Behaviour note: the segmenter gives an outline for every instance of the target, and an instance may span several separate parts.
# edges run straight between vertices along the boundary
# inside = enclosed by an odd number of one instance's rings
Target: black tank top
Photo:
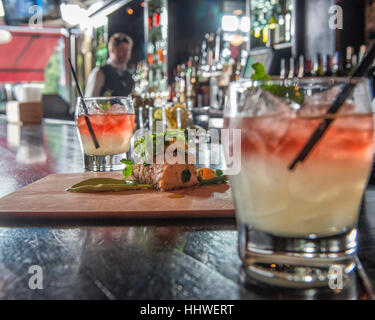
[[[104,73],[105,81],[100,93],[101,96],[126,96],[131,93],[134,86],[134,81],[131,75],[127,70],[123,71],[120,75],[116,68],[115,68],[108,63],[99,69]]]

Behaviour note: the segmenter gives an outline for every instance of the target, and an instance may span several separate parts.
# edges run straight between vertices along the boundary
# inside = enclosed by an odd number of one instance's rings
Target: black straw
[[[288,170],[293,170],[299,162],[303,162],[308,155],[316,144],[318,142],[334,120],[334,117],[330,116],[337,113],[346,100],[351,94],[355,86],[356,85],[349,81],[344,87],[339,94],[336,99],[328,110],[326,114],[327,118],[323,120],[315,131],[310,138],[304,147],[298,155],[290,165]],[[369,68],[372,64],[375,58],[375,41],[366,55],[360,63],[356,68],[351,75],[350,80],[355,77],[361,77],[365,75]]]
[[[85,102],[82,91],[79,84],[77,77],[70,58],[68,58],[68,59],[73,76],[76,83],[76,87],[81,98],[85,114],[85,120],[91,136],[93,140],[96,149],[98,149],[100,147],[97,139],[92,127],[90,120],[88,116],[88,109]]]

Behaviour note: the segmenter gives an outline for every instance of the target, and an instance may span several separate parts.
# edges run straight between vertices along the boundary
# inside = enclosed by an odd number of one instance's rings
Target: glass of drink
[[[120,162],[121,159],[126,157],[129,150],[130,141],[133,133],[134,125],[134,109],[131,97],[94,97],[92,98],[85,98],[85,104],[87,108],[87,115],[82,99],[77,97],[75,118],[80,140],[81,148],[83,155],[84,168],[90,171],[106,171],[119,170],[124,167]],[[95,145],[86,117],[88,117],[93,132],[98,142],[99,146]]]
[[[225,129],[241,129],[241,141],[228,141],[224,148],[229,157],[235,143],[241,143],[241,169],[240,174],[229,176],[236,209],[236,217],[239,234],[239,254],[242,261],[241,278],[244,282],[256,280],[273,285],[292,287],[312,287],[329,285],[335,281],[350,279],[356,266],[353,258],[357,249],[357,224],[364,191],[367,185],[373,159],[373,118],[370,95],[367,81],[363,79],[321,79],[280,80],[264,83],[242,80],[232,83],[229,89],[225,111]],[[328,118],[333,120],[327,130],[305,159],[292,169],[291,164],[320,124]],[[326,115],[327,111],[345,84],[350,82],[356,87],[336,114]]]

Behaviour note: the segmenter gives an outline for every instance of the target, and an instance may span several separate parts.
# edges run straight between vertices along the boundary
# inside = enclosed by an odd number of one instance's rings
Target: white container
[[[17,101],[22,102],[41,102],[42,100],[42,92],[44,88],[44,84],[42,83],[25,83],[21,84],[18,84],[14,86],[14,94]]]

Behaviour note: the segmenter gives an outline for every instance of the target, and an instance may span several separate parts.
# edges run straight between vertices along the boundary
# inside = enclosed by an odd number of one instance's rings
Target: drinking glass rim
[[[355,88],[359,85],[365,85],[367,88],[368,94],[370,94],[368,79],[364,77],[305,77],[303,78],[281,79],[273,79],[262,81],[247,79],[240,79],[230,83],[228,92],[229,96],[233,95],[235,97],[234,93],[237,92],[243,94],[252,89],[256,89],[261,88],[262,85],[283,85],[287,87],[298,87],[305,91],[316,89],[321,89],[322,92],[337,86],[344,86],[348,84],[353,84]],[[373,109],[370,95],[369,110],[353,110],[344,114],[355,115],[374,115]],[[237,117],[238,110],[234,109],[231,106],[230,99],[228,99],[224,110],[224,117]],[[299,115],[298,110],[301,110],[297,108],[294,110],[297,117]],[[329,104],[333,102],[332,100]]]
[[[263,84],[282,84],[287,86],[289,85],[291,86],[303,83],[322,84],[332,84],[330,85],[339,84],[346,84],[351,83],[357,85],[361,83],[366,83],[367,79],[364,77],[305,77],[301,78],[281,79],[260,80],[244,79],[240,79],[236,81],[230,83],[231,86],[237,84],[250,87],[253,86],[257,87]]]
[[[104,102],[117,99],[120,100],[125,100],[126,103],[123,104],[123,106],[126,110],[126,112],[124,113],[118,113],[121,114],[130,114],[135,115],[135,110],[133,102],[131,95],[127,95],[129,96],[121,96],[101,97],[85,97],[83,98],[79,96],[76,98],[75,117],[82,115],[86,114],[85,113],[79,114],[79,108],[78,106],[82,104],[82,100],[86,102],[84,103],[95,101]],[[88,115],[92,115],[96,113],[92,113],[89,110]],[[107,115],[112,113],[98,113],[96,114],[105,114]],[[131,108],[131,110],[127,109]]]
[[[86,102],[86,100],[104,100],[121,99],[131,99],[131,95],[127,95],[129,96],[116,96],[104,97],[106,96],[100,97],[85,97],[83,98]],[[82,97],[77,96],[77,100],[82,100],[82,98]]]

